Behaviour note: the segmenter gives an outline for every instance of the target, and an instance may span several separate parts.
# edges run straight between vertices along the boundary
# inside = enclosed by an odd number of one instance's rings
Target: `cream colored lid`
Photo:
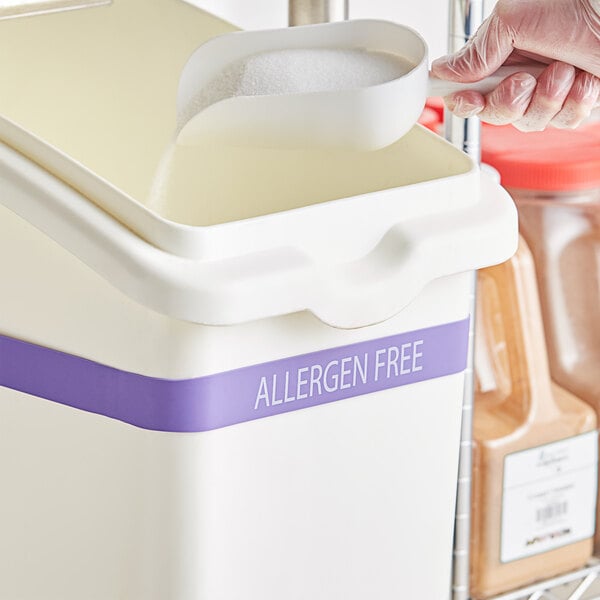
[[[109,5],[0,20],[0,115],[66,154],[135,199],[146,197],[159,160],[175,129],[177,85],[181,71],[190,54],[202,43],[219,34],[234,30],[233,26],[180,0],[113,0]],[[0,137],[14,145],[0,130]]]
[[[0,202],[43,232],[134,301],[174,318],[212,325],[232,324],[306,310],[335,327],[358,327],[383,321],[408,305],[431,280],[499,262],[509,257],[516,245],[516,211],[508,195],[498,187],[480,181],[479,171],[467,156],[418,125],[399,142],[364,160],[338,161],[336,191],[316,204],[203,226],[172,222],[141,204],[148,192],[160,159],[175,130],[177,88],[182,67],[193,50],[209,38],[234,28],[179,0],[115,0],[111,5],[0,21],[0,141]],[[225,177],[239,178],[240,174],[223,160]],[[185,189],[199,195],[198,188],[185,177]],[[315,172],[303,170],[299,182],[315,177]],[[239,191],[243,202],[251,182]],[[272,185],[261,196],[274,195]],[[212,199],[219,201],[216,184]],[[283,187],[294,183],[284,177]],[[321,171],[323,180],[331,174]]]

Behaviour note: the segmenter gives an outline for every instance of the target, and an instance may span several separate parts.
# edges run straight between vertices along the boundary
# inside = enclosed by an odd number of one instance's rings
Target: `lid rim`
[[[516,130],[512,125],[496,126],[485,124],[482,134],[482,160],[498,170],[505,187],[536,191],[571,192],[600,188],[600,124],[591,124],[577,130],[547,129],[541,132],[530,132],[526,133]]]

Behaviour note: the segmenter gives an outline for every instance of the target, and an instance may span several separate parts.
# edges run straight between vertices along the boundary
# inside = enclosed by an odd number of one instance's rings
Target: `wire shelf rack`
[[[592,559],[585,568],[562,575],[548,580],[496,596],[489,600],[600,600],[600,559]]]

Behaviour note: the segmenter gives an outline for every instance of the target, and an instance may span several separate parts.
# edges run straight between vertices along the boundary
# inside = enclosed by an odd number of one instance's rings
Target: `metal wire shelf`
[[[585,568],[575,571],[497,596],[489,600],[600,600],[600,559],[593,558]]]

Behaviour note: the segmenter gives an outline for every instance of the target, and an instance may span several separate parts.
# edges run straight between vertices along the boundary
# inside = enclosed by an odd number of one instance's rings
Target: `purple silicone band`
[[[461,321],[306,354],[188,380],[168,380],[144,376],[116,369],[82,358],[0,335],[0,385],[75,408],[109,417],[146,429],[175,432],[202,432],[427,380],[462,372],[466,369],[469,325],[469,318]]]

